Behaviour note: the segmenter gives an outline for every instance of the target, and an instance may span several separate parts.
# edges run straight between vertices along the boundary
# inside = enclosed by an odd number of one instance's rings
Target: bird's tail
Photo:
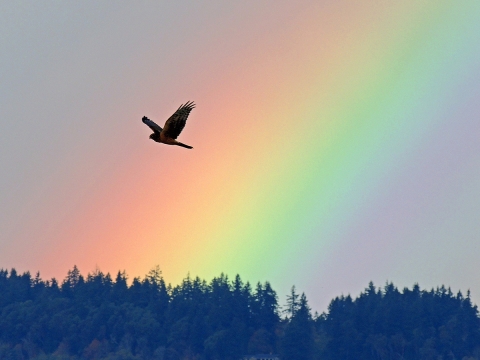
[[[192,149],[193,147],[177,141],[176,144],[176,145],[184,147],[188,149]]]

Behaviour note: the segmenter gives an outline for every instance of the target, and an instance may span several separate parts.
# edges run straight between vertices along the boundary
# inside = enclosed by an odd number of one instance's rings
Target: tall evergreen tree
[[[289,317],[293,317],[298,309],[299,309],[300,304],[299,303],[299,296],[296,292],[295,286],[292,286],[290,293],[287,297],[287,302],[286,307],[284,311]]]
[[[281,341],[282,359],[285,360],[312,360],[313,358],[315,345],[314,338],[314,328],[309,306],[305,295],[303,292],[298,302],[298,306],[295,311],[289,323],[286,327],[284,336]],[[292,302],[294,291],[293,288],[288,301]]]

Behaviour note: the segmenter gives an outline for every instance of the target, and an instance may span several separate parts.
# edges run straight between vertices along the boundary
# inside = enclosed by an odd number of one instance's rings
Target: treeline
[[[0,359],[79,359],[118,360],[139,359],[178,360],[237,360],[248,354],[279,354],[282,360],[332,359],[452,359],[467,360],[480,359],[480,322],[476,306],[471,303],[469,293],[464,297],[460,292],[456,295],[443,287],[428,291],[422,290],[418,286],[400,291],[390,283],[378,289],[371,283],[357,299],[346,296],[336,298],[330,303],[327,313],[312,316],[305,294],[298,295],[293,287],[281,310],[277,295],[268,282],[252,287],[248,282],[244,283],[238,275],[232,280],[223,275],[208,282],[188,277],[175,287],[166,284],[158,267],[154,268],[143,278],[134,278],[129,286],[125,272],[118,272],[115,278],[98,270],[83,277],[75,266],[61,283],[54,279],[43,281],[38,273],[34,278],[27,272],[19,275],[15,270],[0,270]]]

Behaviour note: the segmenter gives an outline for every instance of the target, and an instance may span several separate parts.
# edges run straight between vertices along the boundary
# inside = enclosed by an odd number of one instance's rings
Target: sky
[[[480,304],[480,43],[479,0],[361,0],[179,1],[107,2],[0,2],[0,268],[39,272],[43,279],[62,279],[75,264],[84,275],[97,269],[114,274],[124,269],[131,280],[159,265],[167,282],[175,285],[188,275],[209,280],[223,273],[232,278],[237,274],[250,283],[270,281],[282,305],[292,285],[306,294],[313,311],[325,312],[331,299],[342,294],[356,296],[372,282],[383,287],[388,280],[403,289],[417,283],[423,288],[450,286],[454,292],[471,290],[473,301]],[[194,147],[193,151],[150,141],[150,129],[140,121],[144,115],[161,125],[183,103],[191,100],[197,103],[179,140]]]

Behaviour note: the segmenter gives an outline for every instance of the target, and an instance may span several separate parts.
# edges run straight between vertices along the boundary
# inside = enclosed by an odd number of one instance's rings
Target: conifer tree
[[[281,342],[282,346],[282,359],[287,360],[313,360],[315,343],[314,342],[314,328],[309,306],[305,295],[303,292],[298,303],[298,305],[289,323],[286,327],[284,336]],[[290,302],[290,307],[295,294],[293,287],[292,292],[288,299]]]

